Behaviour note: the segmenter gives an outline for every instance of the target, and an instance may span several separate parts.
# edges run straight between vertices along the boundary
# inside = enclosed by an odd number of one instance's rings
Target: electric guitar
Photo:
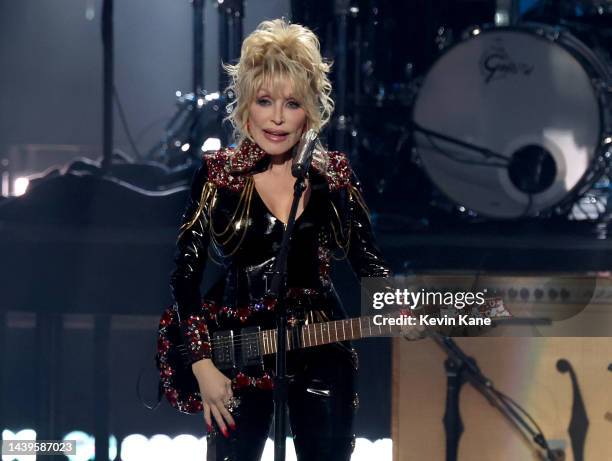
[[[240,315],[240,309],[232,313],[228,308],[214,311],[207,321],[211,333],[210,340],[212,360],[216,367],[231,379],[234,390],[252,387],[269,390],[273,389],[272,373],[264,369],[264,357],[274,355],[277,350],[277,333],[275,328],[263,329],[259,326],[250,326],[257,317],[248,315]],[[159,324],[156,361],[160,374],[160,386],[170,404],[181,412],[194,414],[203,410],[197,381],[191,369],[187,348],[183,343],[175,305],[165,309]],[[390,313],[301,325],[297,323],[288,326],[286,337],[287,351],[312,347],[339,342],[372,337],[395,336],[405,334],[408,327],[398,322],[389,322]],[[500,306],[501,298],[491,298],[478,308],[479,316],[491,318],[492,309]],[[255,322],[259,325],[269,325],[274,316],[274,312],[264,312],[265,321]],[[441,310],[435,306],[434,310],[422,308],[417,311],[420,316],[428,312],[432,315]],[[390,317],[407,319],[408,311],[403,311]]]

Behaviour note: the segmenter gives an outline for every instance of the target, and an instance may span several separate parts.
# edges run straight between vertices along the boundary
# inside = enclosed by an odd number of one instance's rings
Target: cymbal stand
[[[518,0],[496,0],[495,17],[495,26],[503,26],[514,25],[518,23],[520,18],[520,5]]]
[[[334,7],[334,32],[336,41],[335,50],[335,71],[334,76],[335,98],[335,114],[331,125],[334,129],[332,137],[334,141],[334,148],[341,151],[347,152],[353,166],[357,165],[359,161],[357,136],[359,123],[359,106],[361,102],[362,83],[361,79],[363,58],[361,53],[362,37],[362,26],[359,15],[366,13],[360,11],[360,7],[347,0],[335,0]],[[352,83],[353,95],[349,103],[349,91]],[[349,69],[349,55],[353,58],[352,69]]]
[[[102,6],[102,12],[101,16],[102,26],[103,58],[103,149],[102,172],[108,171],[111,167],[113,148],[113,98],[114,76],[114,39],[113,16],[113,0],[104,0]]]
[[[336,117],[335,148],[341,151],[346,150],[347,112],[346,102],[348,85],[347,84],[348,31],[348,22],[349,6],[350,2],[347,0],[335,0],[334,7],[334,14],[336,18],[337,30],[336,59],[336,71],[335,75],[336,79],[336,103],[335,107],[337,115]]]
[[[192,92],[184,94],[177,90],[177,104],[178,108],[168,124],[166,125],[164,139],[149,150],[148,157],[174,167],[195,161],[200,158],[203,134],[200,125],[202,114],[209,109],[206,102],[212,99],[204,89],[204,24],[205,20],[204,9],[204,0],[191,0],[193,11],[193,17],[192,22],[193,26],[192,75]]]
[[[219,72],[219,88],[222,90],[227,87],[228,81],[228,77],[223,68],[223,63],[228,63],[239,58],[243,34],[244,0],[216,0],[219,13],[219,57],[220,61]]]

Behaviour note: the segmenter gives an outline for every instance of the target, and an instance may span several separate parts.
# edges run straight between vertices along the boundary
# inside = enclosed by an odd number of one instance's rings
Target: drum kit
[[[567,213],[578,197],[583,196],[607,171],[612,141],[610,119],[610,73],[602,60],[567,29],[539,24],[526,24],[509,27],[474,28],[466,39],[448,48],[437,60],[424,78],[413,107],[413,124],[415,147],[424,168],[436,186],[460,206],[486,217],[507,219]]]
[[[406,202],[427,201],[419,210],[438,209],[457,219],[505,220],[559,218],[570,220],[606,221],[612,206],[608,201],[610,187],[608,173],[612,151],[612,71],[610,50],[612,43],[612,0],[536,1],[510,25],[471,26],[459,39],[450,39],[443,26],[433,34],[431,48],[434,52],[428,69],[406,83],[376,84],[376,73],[366,55],[374,51],[373,42],[354,43],[368,38],[368,17],[384,24],[377,1],[339,2],[347,8],[347,15],[332,13],[343,20],[341,31],[351,37],[346,43],[346,52],[358,51],[362,61],[345,60],[342,68],[355,70],[340,77],[348,103],[332,125],[332,134],[336,135],[341,124],[355,150],[352,160],[374,174],[367,179],[381,202],[389,202],[398,195],[391,176],[413,195]],[[200,114],[214,114],[197,119],[195,125],[207,127],[198,132],[198,148],[204,143],[205,132],[214,132],[214,122],[223,114],[226,95],[212,96],[203,94],[200,98],[182,96],[178,102]],[[186,150],[172,130],[168,130],[165,155]],[[431,190],[426,193],[406,185],[411,182],[419,185],[428,184]],[[381,157],[378,150],[369,147],[379,144],[392,147]],[[376,113],[386,119],[379,130],[373,126]],[[354,29],[346,19],[364,16]],[[322,34],[330,28],[305,23]],[[411,64],[401,65],[403,73],[415,72]],[[194,126],[193,117],[181,127]],[[322,35],[322,47],[326,50],[326,37]],[[415,171],[426,179],[416,177]]]
[[[413,156],[434,185],[433,203],[469,220],[506,220],[556,218],[602,222],[608,217],[609,179],[607,175],[612,153],[612,77],[609,51],[612,11],[612,1],[539,2],[530,14],[532,20],[503,26],[489,25],[468,28],[461,39],[449,44],[445,42],[441,52],[418,83],[410,109]],[[540,2],[549,9],[538,9]]]

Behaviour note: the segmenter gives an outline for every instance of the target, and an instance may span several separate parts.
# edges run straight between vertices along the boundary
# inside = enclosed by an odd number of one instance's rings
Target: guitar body
[[[204,303],[202,306],[210,336],[212,359],[215,366],[231,380],[234,390],[250,387],[271,390],[273,386],[271,372],[266,372],[264,362],[269,362],[271,356],[264,361],[264,352],[261,340],[262,326],[270,331],[275,325],[275,315],[270,304],[258,309],[241,309],[219,308],[213,303]],[[188,353],[182,339],[176,307],[174,305],[167,308],[161,317],[158,329],[156,363],[160,373],[161,387],[169,403],[178,410],[185,413],[197,413],[203,409],[197,381],[192,372]]]

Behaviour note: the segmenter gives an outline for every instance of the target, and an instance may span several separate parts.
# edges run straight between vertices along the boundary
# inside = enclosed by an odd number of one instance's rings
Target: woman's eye
[[[257,104],[260,105],[267,105],[270,101],[268,99],[264,98],[260,98],[257,100]]]
[[[290,101],[289,103],[288,101],[288,106],[294,109],[300,108],[301,107],[299,103],[295,101]]]

